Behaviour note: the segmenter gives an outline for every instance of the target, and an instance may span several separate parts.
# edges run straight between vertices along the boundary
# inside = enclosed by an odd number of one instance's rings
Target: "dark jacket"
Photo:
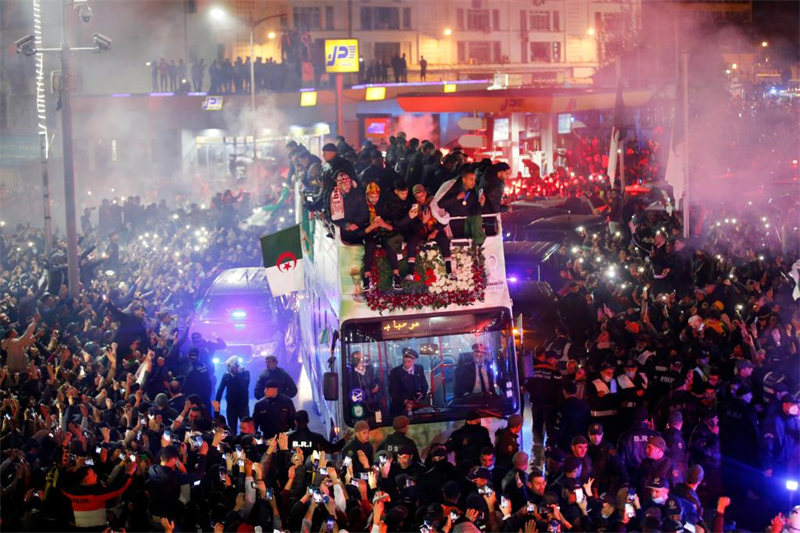
[[[264,388],[269,381],[277,381],[279,384],[279,392],[290,398],[294,398],[297,394],[297,387],[291,376],[282,368],[277,368],[273,371],[265,370],[259,375],[254,391],[255,399],[260,400],[264,395]]]
[[[474,362],[458,365],[455,370],[454,396],[457,397],[472,394],[475,385],[477,368]],[[495,394],[495,382],[492,370],[489,365],[485,365],[486,380],[484,384],[487,393]]]
[[[411,193],[404,201],[391,190],[382,195],[379,205],[381,209],[386,215],[384,219],[392,225],[395,231],[400,233],[407,234],[411,226],[412,220],[407,217],[412,204],[412,198]]]
[[[460,177],[458,178],[447,192],[440,199],[438,203],[439,207],[443,208],[452,216],[469,216],[479,214],[482,208],[478,200],[478,192],[475,186],[467,192]],[[458,195],[462,192],[466,193],[464,197],[459,200]]]
[[[299,447],[303,452],[303,457],[309,457],[313,451],[323,451],[329,454],[339,452],[345,445],[343,438],[335,443],[331,443],[320,434],[312,431],[306,426],[302,426],[288,433],[289,450],[293,450]]]
[[[404,401],[417,399],[426,395],[428,391],[428,385],[421,365],[414,365],[414,376],[411,375],[401,366],[396,367],[391,370],[389,376],[390,414],[398,414],[405,411]]]
[[[153,465],[148,469],[148,479],[146,483],[146,487],[150,495],[150,512],[152,516],[173,517],[180,511],[179,502],[181,485],[191,483],[204,477],[206,456],[200,454],[198,468],[184,474],[176,469],[168,468],[159,464]]]
[[[499,213],[508,209],[500,203],[505,193],[505,183],[497,175],[495,171],[489,170],[483,177],[478,188],[484,191],[485,201],[482,212],[485,213]]]
[[[489,432],[486,428],[479,424],[465,424],[462,427],[454,431],[446,443],[447,450],[455,453],[455,463],[458,471],[464,474],[473,466],[479,464],[480,460],[480,452],[485,447],[492,447],[492,444]]]
[[[336,154],[330,161],[322,163],[322,168],[323,196],[326,205],[331,192],[336,185],[337,176],[341,170],[345,172],[354,180],[357,180],[358,178],[352,163],[348,160]]]
[[[218,403],[221,399],[224,391],[226,391],[226,400],[229,405],[248,406],[250,374],[248,370],[241,370],[236,374],[232,374],[228,372],[223,376],[216,395],[216,400]]]
[[[269,439],[279,433],[288,431],[293,428],[294,424],[295,408],[291,399],[279,393],[277,397],[271,398],[264,397],[255,403],[253,410],[253,418],[256,425],[262,432],[264,438]]]

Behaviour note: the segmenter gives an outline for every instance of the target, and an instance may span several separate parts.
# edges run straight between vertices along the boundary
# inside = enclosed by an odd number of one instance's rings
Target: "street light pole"
[[[284,16],[284,14],[272,15],[253,21],[252,17],[248,20],[250,47],[250,98],[253,133],[253,156],[254,162],[257,158],[257,150],[256,135],[257,133],[256,120],[255,92],[256,90],[254,72],[254,65],[255,61],[254,50],[254,33],[257,26],[268,20]]]
[[[249,28],[250,50],[250,83],[251,117],[253,140],[253,161],[257,161],[257,131],[255,105],[255,92],[254,63],[255,59],[254,54],[254,34],[255,26],[251,18]],[[255,174],[255,165],[253,168]]]
[[[70,66],[69,61],[70,49],[67,16],[67,0],[61,0],[62,14],[61,71],[61,85],[60,90],[62,121],[62,144],[64,168],[67,249],[68,287],[70,296],[77,297],[79,293],[78,255],[74,169],[72,137],[71,95],[69,89],[65,87]]]

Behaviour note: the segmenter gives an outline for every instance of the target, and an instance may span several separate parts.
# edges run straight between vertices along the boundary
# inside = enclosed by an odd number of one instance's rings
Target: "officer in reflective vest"
[[[588,399],[592,421],[603,425],[606,435],[613,442],[619,432],[617,417],[619,413],[620,389],[614,377],[614,365],[605,360],[601,365],[599,376],[590,382]]]
[[[649,382],[647,376],[639,370],[639,365],[636,360],[630,359],[623,364],[624,373],[617,375],[615,379],[620,390],[620,418],[624,420],[630,419],[636,407],[644,404],[645,396]]]

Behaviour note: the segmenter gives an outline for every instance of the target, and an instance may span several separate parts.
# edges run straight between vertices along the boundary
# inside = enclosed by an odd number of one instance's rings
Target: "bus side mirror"
[[[339,401],[339,394],[338,373],[334,372],[325,372],[323,378],[323,396],[326,401]]]

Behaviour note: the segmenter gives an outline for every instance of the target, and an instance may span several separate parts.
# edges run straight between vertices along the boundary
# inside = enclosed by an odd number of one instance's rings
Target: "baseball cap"
[[[509,170],[512,168],[505,162],[499,162],[493,165],[495,171],[500,172],[507,170]]]
[[[666,451],[667,447],[665,440],[660,436],[651,436],[648,441],[648,445],[652,445],[662,450],[662,451]]]
[[[306,423],[306,425],[309,421],[309,416],[307,411],[303,410],[300,410],[296,412],[295,417],[295,422]]]
[[[479,479],[487,480],[487,481],[491,480],[491,474],[487,468],[479,466],[473,466],[469,471],[467,475],[467,480],[472,481]]]
[[[739,371],[746,368],[753,368],[753,364],[750,360],[744,359],[740,359],[736,361],[736,370]]]
[[[369,424],[365,421],[362,420],[357,422],[354,426],[354,430],[356,433],[365,430],[369,430]]]
[[[331,143],[328,143],[323,146],[322,151],[325,152],[338,152],[338,150],[335,144]]]
[[[604,431],[602,424],[596,423],[594,423],[589,426],[588,431],[589,435],[603,435]]]
[[[472,409],[474,410],[469,410],[466,414],[465,418],[467,421],[471,421],[480,420],[481,417],[477,410]]]
[[[522,416],[518,414],[514,414],[508,417],[508,427],[516,427],[522,425],[523,421]]]
[[[427,190],[424,185],[420,184],[415,184],[412,189],[412,193],[416,195],[417,194],[423,192],[427,192]]]
[[[647,486],[647,488],[652,489],[660,489],[665,488],[668,486],[665,479],[659,476],[655,476],[650,482]]]
[[[265,387],[266,388],[279,388],[279,384],[278,381],[274,380],[270,380],[266,382]]]

